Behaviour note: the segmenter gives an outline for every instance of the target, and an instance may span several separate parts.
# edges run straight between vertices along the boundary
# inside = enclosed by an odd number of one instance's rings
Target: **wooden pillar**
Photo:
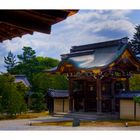
[[[129,91],[129,77],[127,77],[125,81],[125,90],[128,91]]]
[[[137,112],[136,106],[136,102],[134,100],[134,120],[138,119],[136,117],[136,110]]]
[[[63,113],[64,111],[65,106],[64,108],[65,103],[65,99],[63,97],[62,102],[63,100],[62,109]]]
[[[100,113],[102,112],[102,103],[101,99],[102,101],[101,96],[101,80],[99,76],[97,76],[96,83],[96,87],[97,101],[97,112]]]
[[[87,92],[86,87],[87,83],[86,85],[86,80],[84,80],[84,111],[85,113],[87,111],[86,102],[87,97],[86,90]]]
[[[73,94],[72,84],[72,80],[73,79],[69,78],[69,112],[73,112],[73,99],[72,92]]]
[[[115,111],[115,80],[112,80],[111,85],[111,97],[112,95],[111,103],[112,113],[116,112]]]

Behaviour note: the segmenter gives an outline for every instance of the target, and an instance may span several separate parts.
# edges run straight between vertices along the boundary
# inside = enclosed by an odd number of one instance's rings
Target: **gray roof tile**
[[[24,86],[31,86],[26,76],[24,75],[14,75],[15,77],[15,82],[24,82],[22,83],[26,85]]]
[[[50,89],[48,90],[48,94],[50,97],[57,98],[67,98],[69,94],[68,95],[68,90],[58,90]]]
[[[125,99],[132,99],[137,96],[140,96],[140,91],[124,91],[122,92],[117,95],[116,94],[116,98]]]

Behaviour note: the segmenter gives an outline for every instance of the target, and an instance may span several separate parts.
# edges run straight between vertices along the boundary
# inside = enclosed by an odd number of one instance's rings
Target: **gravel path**
[[[35,120],[42,119],[47,119],[42,117],[41,118],[33,119],[28,119],[12,120],[8,120],[0,121],[0,130],[27,130],[25,131],[30,130],[49,130],[47,131],[54,130],[140,130],[140,126],[126,127],[68,127],[52,126],[29,126],[29,123]]]

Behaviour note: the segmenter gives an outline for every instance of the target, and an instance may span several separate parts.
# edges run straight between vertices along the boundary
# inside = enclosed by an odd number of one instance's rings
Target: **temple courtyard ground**
[[[107,125],[107,122],[105,121],[101,122],[97,125],[92,125],[92,122],[90,126],[88,122],[85,127],[84,125],[82,126],[75,127],[71,126],[60,126],[62,125],[57,126],[57,122],[56,125],[40,125],[40,122],[43,123],[41,122],[46,122],[46,120],[51,120],[52,118],[53,117],[48,117],[48,116],[46,117],[41,117],[29,119],[23,119],[7,120],[1,120],[0,123],[0,128],[1,132],[3,130],[21,130],[25,131],[30,130],[38,130],[36,131],[43,130],[51,131],[56,130],[60,130],[64,131],[71,130],[89,130],[87,131],[92,130],[112,130],[110,131],[115,130],[140,130],[140,126],[138,123],[139,126],[129,126],[129,123],[127,128],[126,125],[125,127],[125,123],[124,125],[120,125],[116,126],[117,125],[111,126]],[[35,124],[39,124],[39,125],[35,125]],[[69,121],[68,119],[67,121]],[[94,121],[93,123],[95,123]]]

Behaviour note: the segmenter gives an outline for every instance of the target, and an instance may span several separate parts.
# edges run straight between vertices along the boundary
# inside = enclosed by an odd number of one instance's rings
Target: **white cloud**
[[[88,31],[92,30],[93,34],[94,33],[104,30],[115,30],[122,31],[126,32],[126,35],[131,36],[132,36],[133,32],[135,31],[134,26],[131,22],[126,20],[120,19],[118,20],[109,20],[101,22],[97,24],[89,25],[87,28]]]
[[[127,15],[131,13],[133,11],[131,10],[112,10],[111,12],[111,16],[112,18],[123,19],[129,19]]]

